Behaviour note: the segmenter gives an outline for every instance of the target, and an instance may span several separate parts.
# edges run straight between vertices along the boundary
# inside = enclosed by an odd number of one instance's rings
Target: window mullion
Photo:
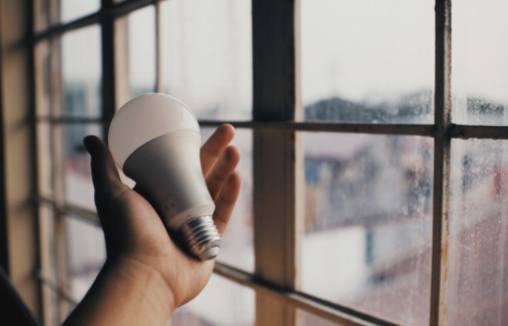
[[[114,17],[110,15],[102,15],[100,23],[101,23],[102,63],[102,120],[104,139],[106,139],[108,127],[116,109],[117,97],[115,73],[116,73],[115,50],[116,50]],[[114,0],[101,0],[101,10],[104,12],[108,12],[114,5]]]
[[[63,125],[50,124],[51,173],[52,196],[55,203],[55,215],[54,232],[56,273],[57,283],[60,289],[68,290],[68,274],[66,224],[66,220],[62,213],[61,207],[64,207],[64,168],[63,170],[64,157],[62,136]],[[61,40],[59,36],[50,40],[50,70],[52,77],[50,80],[50,91],[51,115],[56,116],[61,115],[63,111],[62,106],[61,53]],[[59,300],[58,304],[59,320],[63,320],[67,314],[71,307],[64,300]]]
[[[51,158],[48,154],[44,160],[41,156],[42,150],[51,148],[51,138],[50,134],[51,124],[37,123],[37,115],[41,112],[49,113],[49,99],[45,87],[49,79],[47,64],[51,57],[49,42],[45,42],[34,46],[33,52],[34,72],[35,86],[33,90],[35,109],[33,113],[34,125],[33,135],[36,146],[34,153],[36,168],[35,176],[37,184],[36,190],[38,198],[42,193],[50,194],[52,190],[51,173],[50,162]],[[51,245],[49,244],[54,240],[48,235],[52,234],[53,224],[48,223],[48,218],[53,212],[53,207],[49,208],[38,205],[38,228],[37,226],[39,248],[38,253],[38,275],[54,278],[55,270]],[[53,308],[53,294],[40,282],[40,319],[45,326],[55,322],[52,312]]]
[[[271,130],[254,128],[254,215],[256,275],[263,279],[293,290],[297,282],[297,231],[295,188],[296,184],[295,149],[295,130]],[[296,97],[295,68],[294,2],[281,0],[257,0],[252,2],[253,24],[253,111],[254,121],[294,121]],[[256,292],[256,325],[278,325],[287,326],[296,324],[295,308],[260,292]]]
[[[451,89],[450,85],[451,75],[451,5],[450,0],[436,0],[436,33],[435,56],[435,118],[436,132],[434,140],[434,180],[433,203],[432,260],[430,318],[430,325],[438,325],[443,323],[444,311],[444,293],[446,286],[448,259],[448,189],[451,140],[449,130],[451,123]]]

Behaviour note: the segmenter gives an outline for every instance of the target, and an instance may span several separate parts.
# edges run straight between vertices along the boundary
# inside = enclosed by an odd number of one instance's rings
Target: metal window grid
[[[302,112],[299,97],[299,0],[254,0],[252,4],[254,97],[252,121],[227,121],[201,120],[200,124],[205,127],[214,127],[226,122],[238,128],[246,128],[254,131],[254,185],[256,273],[251,274],[217,262],[216,273],[239,284],[253,288],[258,298],[256,319],[259,326],[272,310],[262,302],[275,300],[275,311],[282,316],[279,321],[281,325],[295,325],[295,310],[299,308],[336,322],[349,325],[382,324],[393,324],[388,321],[296,290],[298,281],[295,271],[298,265],[298,231],[301,212],[298,206],[298,159],[301,155],[298,143],[298,131],[363,133],[385,135],[411,135],[432,137],[434,141],[434,172],[431,287],[430,304],[430,325],[444,324],[444,290],[446,286],[448,222],[447,203],[451,140],[473,138],[508,139],[508,127],[452,124],[450,119],[451,107],[451,0],[435,0],[435,45],[434,124],[425,125],[417,124],[327,123],[299,122]],[[160,0],[128,0],[118,3],[108,0],[102,0],[99,11],[64,24],[56,23],[39,33],[35,33],[30,41],[34,47],[42,41],[54,40],[64,33],[94,24],[100,24],[102,33],[102,64],[103,68],[102,91],[103,114],[101,118],[53,116],[34,116],[36,124],[47,123],[53,126],[72,124],[101,124],[105,131],[116,107],[115,64],[115,19],[147,6],[154,6],[156,11],[156,89],[161,90]],[[278,153],[283,161],[275,168],[276,172],[287,171],[283,179],[283,193],[276,195],[276,199],[285,204],[260,208],[270,185],[266,178],[269,174],[265,166],[273,163],[273,159],[268,160],[269,154]],[[70,213],[98,226],[95,212],[66,203],[62,199],[48,198],[38,195],[38,204],[53,207],[57,214]],[[283,240],[274,239],[274,235],[260,236],[274,222],[269,219],[278,214],[283,216],[275,228],[283,233]],[[276,266],[267,257],[267,249],[263,241],[278,245],[275,254],[284,264]],[[59,284],[53,284],[41,277],[41,284],[63,292],[63,300],[72,301]],[[283,158],[295,153],[296,160]],[[48,0],[54,5],[58,0]]]

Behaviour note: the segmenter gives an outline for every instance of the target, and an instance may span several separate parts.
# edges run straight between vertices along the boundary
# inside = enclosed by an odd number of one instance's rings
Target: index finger
[[[201,165],[203,173],[206,176],[210,170],[215,164],[220,156],[227,147],[233,138],[235,133],[233,125],[228,124],[224,124],[219,126],[201,148],[200,154],[201,158]]]

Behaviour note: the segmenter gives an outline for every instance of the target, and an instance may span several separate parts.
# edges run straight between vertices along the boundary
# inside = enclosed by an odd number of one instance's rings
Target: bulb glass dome
[[[135,98],[124,105],[121,110],[117,112],[109,128],[108,139],[109,145],[116,163],[122,169],[125,162],[130,155],[137,149],[146,143],[160,136],[176,131],[185,130],[194,131],[199,133],[199,126],[197,121],[193,115],[180,100],[172,96],[161,94],[147,94]]]

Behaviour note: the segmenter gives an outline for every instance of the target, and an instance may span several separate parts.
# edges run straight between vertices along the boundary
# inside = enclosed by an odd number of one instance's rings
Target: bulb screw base
[[[190,219],[190,220],[183,224],[181,228],[181,232],[190,252],[201,260],[207,260],[215,258],[219,252],[221,242],[221,238],[211,216],[203,216]]]

